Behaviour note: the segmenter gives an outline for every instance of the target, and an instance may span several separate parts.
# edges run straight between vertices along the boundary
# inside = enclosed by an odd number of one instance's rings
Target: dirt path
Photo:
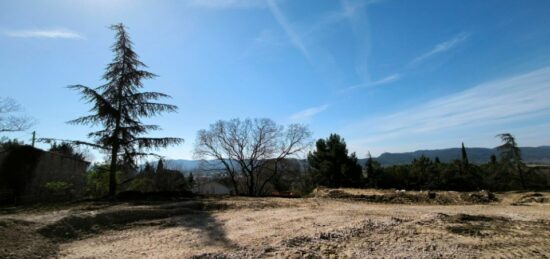
[[[45,243],[33,253],[32,249],[22,254],[18,252],[21,247],[11,246],[10,251],[0,252],[0,257],[26,258],[49,255],[66,258],[245,258],[322,258],[345,257],[351,258],[388,257],[439,258],[490,257],[507,258],[530,257],[541,258],[550,257],[550,206],[546,204],[534,204],[527,206],[515,206],[499,204],[477,205],[419,205],[377,204],[362,202],[318,198],[300,199],[254,198],[226,198],[178,203],[139,205],[122,204],[107,207],[82,205],[67,212],[44,212],[1,215],[0,220],[0,235],[2,242],[7,243],[7,233],[18,228],[28,234],[22,241],[28,242],[35,239]],[[49,249],[53,253],[39,253],[38,249]],[[18,218],[22,222],[5,224]]]

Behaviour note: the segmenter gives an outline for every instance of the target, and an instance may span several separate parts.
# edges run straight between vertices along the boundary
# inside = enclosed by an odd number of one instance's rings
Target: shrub
[[[73,184],[62,181],[53,181],[45,183],[44,187],[50,192],[57,195],[60,194],[66,194],[73,186]]]

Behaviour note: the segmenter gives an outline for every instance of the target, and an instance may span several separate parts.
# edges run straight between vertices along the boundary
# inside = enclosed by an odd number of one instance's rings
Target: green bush
[[[48,182],[44,185],[47,190],[55,194],[64,194],[73,187],[73,184],[62,181],[50,181],[52,182]]]
[[[132,180],[129,185],[127,189],[127,190],[132,191],[148,192],[152,192],[155,191],[154,181],[150,178],[146,177],[140,177],[142,178],[137,178]]]
[[[87,181],[86,192],[88,196],[95,197],[100,197],[104,196],[108,193],[109,187],[109,173],[107,165],[94,165],[87,173]]]
[[[52,200],[58,200],[60,199],[69,200],[73,198],[73,184],[62,181],[51,181],[44,184],[44,188],[46,189],[48,197],[43,197]]]

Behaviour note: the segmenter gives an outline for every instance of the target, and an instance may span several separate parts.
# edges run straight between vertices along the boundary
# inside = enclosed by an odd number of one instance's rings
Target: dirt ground
[[[6,208],[0,210],[0,258],[40,258],[49,257],[72,258],[370,258],[458,258],[478,257],[511,258],[550,258],[550,193],[511,193],[497,194],[495,201],[479,204],[442,205],[429,203],[407,204],[372,202],[370,195],[391,195],[390,191],[354,190],[339,190],[366,199],[362,200],[344,195],[335,198],[325,195],[296,199],[231,197],[198,199],[182,201],[145,203],[83,203],[50,207]]]

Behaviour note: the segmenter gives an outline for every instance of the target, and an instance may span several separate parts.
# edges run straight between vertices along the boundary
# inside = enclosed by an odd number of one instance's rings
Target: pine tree
[[[519,148],[515,140],[515,137],[509,133],[505,133],[497,135],[503,143],[502,145],[497,147],[497,149],[500,153],[501,161],[503,164],[516,169],[520,177],[521,184],[523,189],[525,189],[525,182],[523,172],[523,167],[524,165],[521,157],[521,153]]]
[[[353,153],[348,156],[348,152],[345,141],[338,134],[332,134],[326,139],[319,139],[316,143],[316,151],[308,153],[308,159],[309,165],[314,169],[314,177],[318,184],[324,185],[329,187],[352,186],[360,186],[362,178],[361,175],[361,166],[357,164],[357,159],[354,153]]]
[[[112,62],[108,64],[103,78],[107,83],[94,89],[80,84],[68,87],[80,92],[85,100],[93,105],[91,110],[92,114],[72,121],[69,123],[95,126],[99,124],[103,129],[87,134],[95,141],[91,143],[77,142],[81,144],[87,144],[101,149],[110,154],[109,183],[109,194],[112,198],[116,193],[116,173],[120,165],[124,168],[135,167],[135,159],[142,156],[153,155],[149,150],[182,143],[184,139],[176,138],[149,138],[143,136],[151,131],[161,129],[156,125],[146,125],[140,119],[158,115],[163,112],[175,112],[178,108],[173,105],[157,103],[157,99],[170,97],[165,94],[157,92],[139,92],[143,87],[142,80],[157,77],[153,74],[140,68],[146,68],[145,64],[138,60],[138,55],[134,52],[132,43],[123,24],[117,24],[110,27],[116,32],[116,41],[112,48],[115,56]]]

